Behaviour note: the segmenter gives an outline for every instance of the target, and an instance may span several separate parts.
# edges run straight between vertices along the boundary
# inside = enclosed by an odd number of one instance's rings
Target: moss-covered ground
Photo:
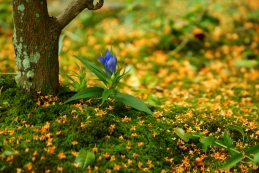
[[[150,107],[155,116],[147,115],[110,100],[99,107],[101,100],[97,98],[85,100],[72,104],[62,104],[69,96],[54,97],[38,95],[38,98],[32,98],[26,94],[20,92],[15,86],[14,80],[10,77],[1,82],[2,90],[0,98],[1,117],[0,122],[0,136],[2,153],[6,144],[13,149],[14,153],[9,156],[2,157],[0,163],[3,172],[18,172],[19,170],[27,172],[82,172],[75,163],[75,159],[79,150],[83,148],[95,152],[96,161],[92,167],[88,166],[88,171],[99,172],[174,172],[199,171],[203,169],[213,172],[219,169],[230,156],[226,149],[211,147],[205,154],[198,139],[193,139],[186,143],[174,133],[174,128],[180,127],[189,132],[201,132],[205,136],[212,136],[221,140],[223,132],[228,130],[227,125],[237,125],[245,131],[248,139],[243,141],[241,134],[235,131],[230,131],[236,148],[241,151],[258,144],[258,93],[254,84],[246,81],[246,90],[236,84],[233,88],[225,91],[218,87],[216,94],[212,93],[208,96],[198,95],[185,104],[174,104],[167,102],[161,106],[154,106]],[[245,161],[230,169],[245,172],[255,171],[259,167]],[[219,95],[220,91],[226,93],[227,100]]]

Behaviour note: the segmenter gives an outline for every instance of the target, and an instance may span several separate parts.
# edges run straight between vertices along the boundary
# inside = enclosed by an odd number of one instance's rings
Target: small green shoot
[[[86,169],[89,165],[93,165],[95,161],[95,154],[93,152],[85,150],[86,149],[81,149],[78,154],[76,158],[75,163],[79,165],[79,167],[83,169],[83,170],[87,170]]]

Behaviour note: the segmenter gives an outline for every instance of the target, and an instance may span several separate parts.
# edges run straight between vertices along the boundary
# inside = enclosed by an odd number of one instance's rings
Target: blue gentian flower
[[[112,55],[108,49],[107,49],[104,57],[98,57],[98,58],[103,64],[105,68],[105,71],[108,76],[110,76],[114,73],[116,72],[117,58],[113,55]]]

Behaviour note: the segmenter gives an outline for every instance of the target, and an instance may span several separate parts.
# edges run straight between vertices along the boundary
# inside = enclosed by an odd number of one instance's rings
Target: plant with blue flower
[[[105,73],[107,77],[106,79],[107,85],[106,85],[108,89],[112,89],[117,87],[116,86],[118,85],[120,79],[125,76],[128,72],[125,73],[125,70],[121,76],[120,74],[122,69],[120,69],[116,70],[117,66],[117,59],[107,48],[104,57],[98,57],[98,58],[101,62],[103,65],[105,69]]]
[[[128,70],[127,72],[121,68],[117,68],[117,58],[107,49],[104,56],[98,57],[98,58],[103,65],[104,66],[104,70],[99,67],[96,65],[82,58],[76,56],[76,58],[82,62],[85,66],[99,78],[99,80],[103,82],[105,86],[104,88],[100,87],[92,87],[83,89],[67,100],[63,103],[68,103],[68,102],[81,99],[85,99],[93,97],[102,97],[102,105],[108,97],[112,98],[128,106],[130,106],[140,111],[146,112],[147,113],[153,115],[152,111],[140,100],[133,96],[126,94],[121,93],[116,89],[121,79],[126,76],[129,72]]]

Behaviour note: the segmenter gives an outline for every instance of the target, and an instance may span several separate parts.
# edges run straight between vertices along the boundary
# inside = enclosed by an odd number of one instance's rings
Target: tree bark
[[[58,91],[59,87],[59,82],[58,77],[59,73],[58,52],[58,42],[61,31],[61,27],[55,17],[49,17],[47,9],[47,4],[46,0],[13,0],[13,10],[14,30],[13,41],[15,49],[16,57],[16,63],[18,71],[18,74],[15,79],[19,87],[23,90],[29,93],[35,93],[41,91],[43,95],[56,95]]]
[[[13,41],[16,57],[16,63],[18,71],[18,74],[15,79],[19,87],[27,93],[34,94],[39,91],[44,95],[57,95],[59,88],[59,73],[58,50],[58,43],[61,30],[79,14],[83,9],[87,8],[90,10],[96,10],[102,7],[103,3],[103,0],[99,0],[97,4],[93,6],[93,0],[75,0],[56,18],[52,16],[49,16],[47,8],[47,0],[13,0],[13,14],[14,28]]]
[[[86,8],[90,10],[95,10],[99,9],[103,6],[104,0],[99,0],[96,5],[93,5],[93,0],[76,0],[69,4],[68,6],[61,14],[57,16],[57,18],[61,26],[61,28],[63,28],[75,18],[80,12]]]

